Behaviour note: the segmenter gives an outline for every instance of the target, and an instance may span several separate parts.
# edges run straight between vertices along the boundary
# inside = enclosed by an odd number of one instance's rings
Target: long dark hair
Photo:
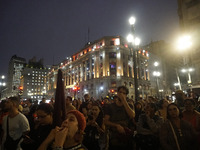
[[[167,108],[167,119],[171,119],[170,115],[169,114],[169,107],[172,105],[176,106],[178,108],[179,112],[179,118],[181,119],[183,115],[182,116],[182,111],[180,109],[177,104],[173,103],[172,103],[168,105]]]
[[[98,103],[95,102],[91,105],[93,106],[97,106],[98,107],[100,111],[98,117],[96,119],[97,124],[101,127],[103,123],[103,118],[104,116],[102,108]]]

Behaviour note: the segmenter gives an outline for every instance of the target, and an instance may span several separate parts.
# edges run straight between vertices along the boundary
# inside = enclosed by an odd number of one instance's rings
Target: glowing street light
[[[130,44],[130,52],[132,48],[133,52],[133,61],[134,67],[133,65],[134,69],[133,67],[134,71],[134,75],[135,91],[135,99],[136,101],[139,100],[139,95],[138,86],[137,71],[137,56],[136,45],[137,47],[140,43],[140,39],[139,38],[135,38],[134,33],[135,29],[134,26],[135,22],[135,18],[133,17],[132,16],[129,20],[129,23],[131,27],[131,35],[130,33],[127,37],[127,40]]]
[[[183,50],[185,50],[191,47],[192,43],[191,41],[191,37],[187,35],[181,37],[178,39],[178,43],[177,46],[178,44],[178,49]]]
[[[154,76],[158,77],[162,74],[158,71],[154,71],[153,73],[153,77]]]
[[[192,83],[190,71],[191,72],[195,70],[193,68],[189,68],[187,69],[182,69],[181,72],[186,73],[188,73],[188,84],[191,84]]]
[[[134,25],[136,20],[134,17],[130,17],[129,20],[130,25]]]
[[[140,43],[140,39],[136,37],[134,43],[135,41],[135,44],[137,47]]]
[[[156,67],[160,64],[157,62],[158,61],[154,62],[154,66]]]

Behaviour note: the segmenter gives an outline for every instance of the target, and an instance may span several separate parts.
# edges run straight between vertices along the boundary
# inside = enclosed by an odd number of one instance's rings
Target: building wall
[[[46,99],[47,95],[47,74],[48,70],[44,68],[38,69],[40,68],[36,68],[30,67],[27,65],[24,69],[22,73],[21,82],[21,86],[23,86],[23,95],[22,93],[21,98],[25,99],[30,98],[34,100],[41,100],[44,96]]]
[[[122,37],[116,36],[110,36],[108,37],[104,37],[88,45],[72,56],[58,65],[58,67],[53,69],[48,75],[49,79],[49,91],[52,91],[52,87],[54,87],[56,80],[51,80],[56,78],[56,73],[58,69],[62,69],[64,75],[64,79],[66,88],[66,95],[69,95],[82,98],[85,93],[89,92],[92,97],[99,98],[104,97],[108,95],[115,94],[118,86],[125,85],[129,88],[130,92],[129,97],[134,97],[134,85],[133,72],[132,55],[130,55],[130,50]],[[148,76],[149,78],[148,72],[143,72],[143,74],[138,75],[138,79],[143,80],[142,87],[149,87],[149,81]],[[73,88],[75,86],[80,87],[80,91],[79,89],[75,94]],[[148,59],[148,56],[141,53],[141,58]],[[140,78],[141,75],[144,78]]]
[[[24,58],[18,57],[15,55],[13,56],[12,56],[9,62],[8,75],[7,85],[8,87],[7,93],[7,97],[13,96],[17,96],[19,92],[20,80],[21,75],[22,75],[21,73],[25,65],[26,61]]]
[[[178,0],[178,13],[179,17],[180,27],[182,34],[187,34],[191,36],[192,41],[192,45],[191,47],[185,55],[188,57],[189,57],[189,61],[187,65],[187,66],[195,68],[193,69],[195,70],[191,73],[192,81],[192,85],[195,86],[199,86],[200,88],[200,77],[199,79],[200,71],[200,58],[199,60],[200,52],[200,10],[200,1],[198,0]]]

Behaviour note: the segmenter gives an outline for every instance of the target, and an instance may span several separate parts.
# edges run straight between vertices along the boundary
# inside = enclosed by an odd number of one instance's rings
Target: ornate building
[[[126,42],[122,37],[118,36],[107,36],[102,38],[91,43],[88,43],[85,47],[75,54],[59,64],[58,66],[53,66],[48,76],[48,94],[53,97],[56,86],[57,72],[60,68],[63,72],[66,90],[66,95],[70,95],[76,97],[82,98],[84,94],[89,92],[92,97],[97,98],[106,97],[104,96],[115,94],[118,86],[123,85],[127,86],[130,92],[128,96],[134,98],[134,87],[133,58],[132,53]],[[140,93],[140,97],[146,98],[145,97],[150,94],[149,90],[150,86],[148,69],[148,52],[144,50],[138,50],[137,57],[138,64],[137,69],[139,85],[138,89]]]

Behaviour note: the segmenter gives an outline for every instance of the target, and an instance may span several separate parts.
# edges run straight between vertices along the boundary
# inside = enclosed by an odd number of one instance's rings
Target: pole
[[[158,76],[156,76],[157,89],[157,98],[159,99],[160,98],[159,93],[159,85]]]
[[[181,86],[180,79],[178,75],[177,68],[174,70],[176,70],[176,74],[179,86],[179,89],[182,90]]]
[[[135,90],[135,100],[138,101],[139,99],[138,86],[137,72],[137,57],[136,50],[133,49],[133,57],[134,71],[134,76]]]
[[[133,65],[134,69],[133,67],[134,71],[134,76],[135,90],[135,100],[138,101],[139,99],[138,85],[137,72],[137,51],[135,45],[135,40],[134,33],[135,29],[133,23],[131,26],[131,35],[132,33],[134,40],[132,44],[131,42],[131,46],[133,51],[133,63],[134,67]]]

